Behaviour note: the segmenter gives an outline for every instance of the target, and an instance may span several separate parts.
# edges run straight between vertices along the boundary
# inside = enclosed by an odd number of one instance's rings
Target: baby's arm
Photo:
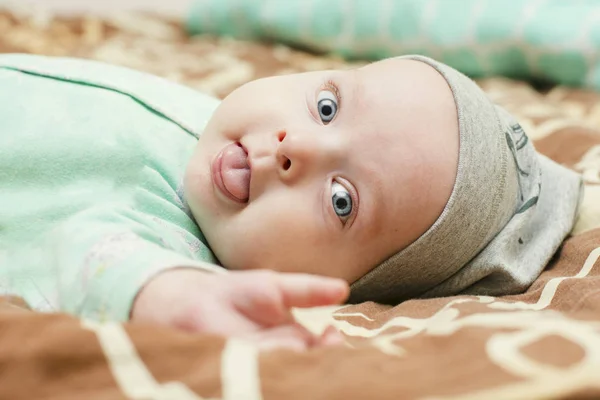
[[[238,336],[257,341],[266,347],[285,346],[299,349],[338,341],[338,336],[330,331],[321,337],[315,337],[294,321],[290,308],[334,305],[344,301],[349,291],[346,282],[335,279],[297,274],[283,274],[267,271],[226,272],[223,268],[190,257],[190,247],[182,235],[167,228],[158,231],[155,218],[128,208],[104,207],[85,210],[58,228],[53,239],[56,253],[53,261],[58,274],[59,305],[62,310],[84,317],[102,320],[132,320],[161,324],[191,331],[213,333],[228,336]]]
[[[107,205],[84,210],[60,225],[51,238],[53,255],[52,260],[56,272],[59,308],[64,311],[83,317],[101,320],[127,320],[134,300],[141,287],[153,276],[166,270],[177,267],[186,267],[216,273],[225,273],[221,267],[201,261],[200,257],[194,257],[185,238],[173,230],[166,228],[160,229],[157,218],[137,211],[128,207]]]

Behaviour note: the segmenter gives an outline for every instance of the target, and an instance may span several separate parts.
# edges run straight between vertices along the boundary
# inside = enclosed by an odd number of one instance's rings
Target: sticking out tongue
[[[247,161],[247,154],[243,148],[237,143],[232,143],[224,148],[223,152],[221,168],[221,174],[225,188],[232,196],[243,202],[247,201],[249,197],[249,188],[251,172]]]

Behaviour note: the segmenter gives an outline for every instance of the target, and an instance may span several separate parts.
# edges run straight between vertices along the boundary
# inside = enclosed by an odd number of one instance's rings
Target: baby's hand
[[[195,332],[211,333],[239,337],[258,342],[262,348],[285,347],[301,350],[314,346],[341,343],[341,336],[333,329],[328,329],[321,337],[317,337],[295,322],[290,309],[294,307],[314,307],[340,304],[348,296],[348,285],[342,280],[301,274],[287,274],[268,271],[242,271],[223,274],[213,274],[194,269],[183,268],[166,271],[153,278],[140,292],[134,304],[131,316],[132,320],[156,323]]]

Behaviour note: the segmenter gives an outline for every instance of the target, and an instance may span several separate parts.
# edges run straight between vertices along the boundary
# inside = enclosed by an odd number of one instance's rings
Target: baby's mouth
[[[237,202],[244,203],[248,202],[251,176],[251,170],[248,161],[248,155],[245,149],[238,143],[231,143],[223,148],[214,160],[211,166],[213,182],[224,195]]]

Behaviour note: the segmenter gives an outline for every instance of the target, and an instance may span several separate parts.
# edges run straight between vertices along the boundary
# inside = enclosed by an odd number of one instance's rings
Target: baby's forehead
[[[352,101],[356,103],[356,113],[369,120],[373,124],[383,127],[388,126],[399,129],[415,124],[430,126],[434,124],[433,118],[457,118],[456,105],[452,91],[446,79],[434,68],[420,61],[400,59],[390,59],[371,64],[353,71],[344,72],[350,77],[353,95]]]
[[[389,93],[395,92],[399,95],[407,96],[424,95],[434,96],[438,94],[451,93],[450,86],[444,77],[433,67],[421,61],[409,59],[397,58],[391,58],[366,65],[356,70],[356,74],[367,88],[371,87],[379,89],[386,88]]]

